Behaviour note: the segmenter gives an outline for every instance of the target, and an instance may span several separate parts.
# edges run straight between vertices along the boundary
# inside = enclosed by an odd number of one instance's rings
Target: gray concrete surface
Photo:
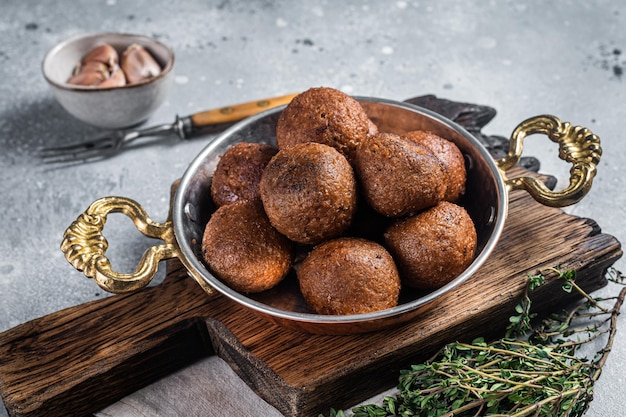
[[[351,94],[400,99],[426,94],[494,106],[499,112],[484,132],[508,136],[516,124],[530,116],[547,113],[589,128],[601,137],[604,153],[597,178],[588,197],[567,212],[596,220],[603,231],[623,241],[626,235],[624,162],[626,158],[625,123],[626,3],[603,0],[523,1],[281,1],[277,0],[225,1],[104,0],[98,1],[0,1],[0,205],[0,332],[54,311],[106,296],[95,284],[69,266],[58,249],[62,232],[93,200],[108,195],[124,195],[140,201],[155,220],[163,220],[167,213],[170,184],[181,175],[194,156],[210,139],[209,135],[183,144],[174,140],[132,151],[106,161],[56,170],[45,170],[33,154],[37,148],[91,137],[99,131],[73,119],[54,101],[39,70],[44,54],[55,44],[79,32],[116,31],[153,35],[174,48],[176,54],[175,81],[169,99],[148,122],[171,122],[176,114],[185,115],[204,109],[307,89],[313,86],[331,86]],[[598,385],[588,417],[614,417],[626,415],[625,377],[626,373],[626,317],[621,315],[617,340]],[[111,257],[120,270],[131,270],[149,242],[138,235],[124,219],[110,224]],[[565,179],[568,171],[558,160],[556,146],[544,140],[528,140],[527,153],[541,159],[544,171]],[[246,405],[260,403],[234,375],[215,371],[215,379],[226,378],[231,382],[219,398],[236,396]],[[108,415],[136,415],[122,407]],[[176,411],[154,410],[149,415],[176,415]],[[279,415],[270,406],[258,415]],[[212,360],[199,365],[215,370]],[[623,271],[626,265],[622,259],[615,265]]]

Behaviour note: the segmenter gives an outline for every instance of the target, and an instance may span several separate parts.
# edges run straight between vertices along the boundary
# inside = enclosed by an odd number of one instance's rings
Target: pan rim
[[[324,315],[284,310],[262,303],[232,289],[212,274],[195,254],[190,242],[186,240],[183,225],[186,220],[185,211],[185,191],[201,165],[205,163],[206,156],[211,154],[218,145],[243,127],[253,124],[284,109],[285,105],[268,110],[246,119],[234,125],[213,139],[193,160],[184,173],[175,196],[172,214],[174,233],[180,249],[180,260],[194,279],[208,285],[235,302],[256,312],[276,319],[324,326],[356,324],[369,322],[382,321],[404,315],[429,304],[470,278],[490,256],[499,240],[502,232],[508,211],[508,196],[503,177],[495,161],[484,146],[464,128],[452,121],[430,110],[408,103],[381,98],[362,96],[353,96],[357,100],[377,103],[407,109],[431,118],[456,131],[476,147],[486,163],[496,182],[495,192],[498,205],[493,221],[493,229],[483,248],[466,270],[449,283],[423,296],[392,308],[373,312],[350,315]]]

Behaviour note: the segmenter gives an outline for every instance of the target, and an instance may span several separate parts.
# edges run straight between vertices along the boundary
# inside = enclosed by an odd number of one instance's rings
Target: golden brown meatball
[[[211,187],[211,196],[214,202],[218,207],[223,205],[232,203],[241,199],[260,199],[260,178],[265,167],[278,150],[269,144],[259,143],[238,143],[227,149],[220,159],[212,178]]]
[[[430,132],[424,131],[414,131],[403,134],[403,136],[429,149],[442,163],[447,179],[447,191],[443,199],[452,202],[457,202],[465,192],[466,172],[463,155],[458,147],[452,142]]]
[[[366,313],[391,308],[397,305],[400,289],[400,280],[397,269],[391,256],[381,245],[364,239],[352,238],[339,238],[322,243],[315,247],[303,262],[298,271],[298,278],[302,294],[311,308],[319,314],[344,315]]]
[[[263,205],[272,225],[280,232],[293,241],[306,244],[315,244],[343,233],[349,226],[356,208],[357,198],[356,180],[352,169],[345,157],[332,147],[317,143],[304,143],[280,150],[267,165],[262,176],[260,186]]]
[[[263,210],[260,200],[241,200],[221,207],[213,214],[205,228],[202,244],[202,254],[207,265],[221,280],[237,291],[248,293],[256,293],[272,288],[284,278],[292,266],[293,252],[292,243],[272,227]]]
[[[398,135],[390,133],[379,133],[369,137],[357,148],[355,164],[355,169],[360,181],[364,196],[368,203],[378,212],[389,217],[398,217],[407,215],[435,205],[444,197],[446,190],[446,183],[441,162],[426,148]]]
[[[282,149],[301,143],[312,142],[323,143],[340,151],[352,164],[356,147],[366,138],[369,133],[377,131],[376,125],[372,123],[359,102],[350,96],[338,90],[324,87],[312,88],[296,96],[282,112],[277,123],[276,132],[277,148]]]
[[[385,242],[396,263],[401,275],[403,284],[415,288],[432,290],[443,286],[463,272],[473,260],[477,244],[477,237],[475,227],[471,218],[464,208],[453,203],[442,201],[436,206],[415,216],[399,221],[390,227],[385,234]]]

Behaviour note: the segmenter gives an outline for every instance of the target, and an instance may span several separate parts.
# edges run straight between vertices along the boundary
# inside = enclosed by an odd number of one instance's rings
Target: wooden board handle
[[[87,415],[101,409],[146,385],[201,358],[215,353],[203,317],[210,317],[213,313],[211,304],[213,297],[209,296],[191,279],[183,273],[172,279],[168,278],[160,285],[127,295],[112,296],[60,311],[13,328],[0,335],[0,388],[7,411],[20,410],[16,415],[34,417],[67,415],[69,409],[74,416]]]

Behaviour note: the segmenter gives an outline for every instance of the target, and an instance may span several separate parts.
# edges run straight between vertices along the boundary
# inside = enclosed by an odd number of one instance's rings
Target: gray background
[[[626,145],[623,139],[626,50],[626,3],[600,0],[560,1],[299,1],[113,1],[0,1],[0,189],[2,212],[0,219],[0,331],[64,308],[107,296],[95,284],[69,266],[58,248],[63,231],[96,198],[118,194],[138,200],[156,221],[164,220],[167,214],[170,184],[182,175],[189,162],[211,139],[210,135],[183,144],[173,140],[150,147],[130,151],[106,161],[56,170],[45,170],[33,154],[38,147],[85,139],[100,131],[71,118],[53,99],[39,69],[45,53],[60,41],[82,32],[115,31],[152,35],[176,50],[175,81],[168,100],[147,123],[171,122],[176,114],[185,115],[208,108],[303,90],[315,86],[330,86],[351,94],[402,100],[424,94],[493,106],[499,111],[484,133],[508,136],[519,121],[545,112],[589,128],[601,137],[604,154],[592,191],[582,202],[566,211],[596,220],[603,230],[622,241],[626,237],[624,164]],[[208,379],[202,397],[216,409],[203,415],[242,415],[253,406],[260,415],[278,415],[277,411],[255,397],[220,359],[210,358],[111,407],[101,415],[193,415],[196,400],[182,404],[198,378]],[[597,385],[595,399],[587,415],[593,417],[620,416],[626,408],[625,386],[626,318],[622,315],[614,350]],[[137,234],[127,220],[112,218],[106,232],[111,244],[110,254],[118,270],[131,271],[150,241]],[[526,153],[542,160],[542,171],[566,180],[569,167],[558,160],[556,145],[533,137],[527,141]],[[624,270],[623,259],[615,266]]]

